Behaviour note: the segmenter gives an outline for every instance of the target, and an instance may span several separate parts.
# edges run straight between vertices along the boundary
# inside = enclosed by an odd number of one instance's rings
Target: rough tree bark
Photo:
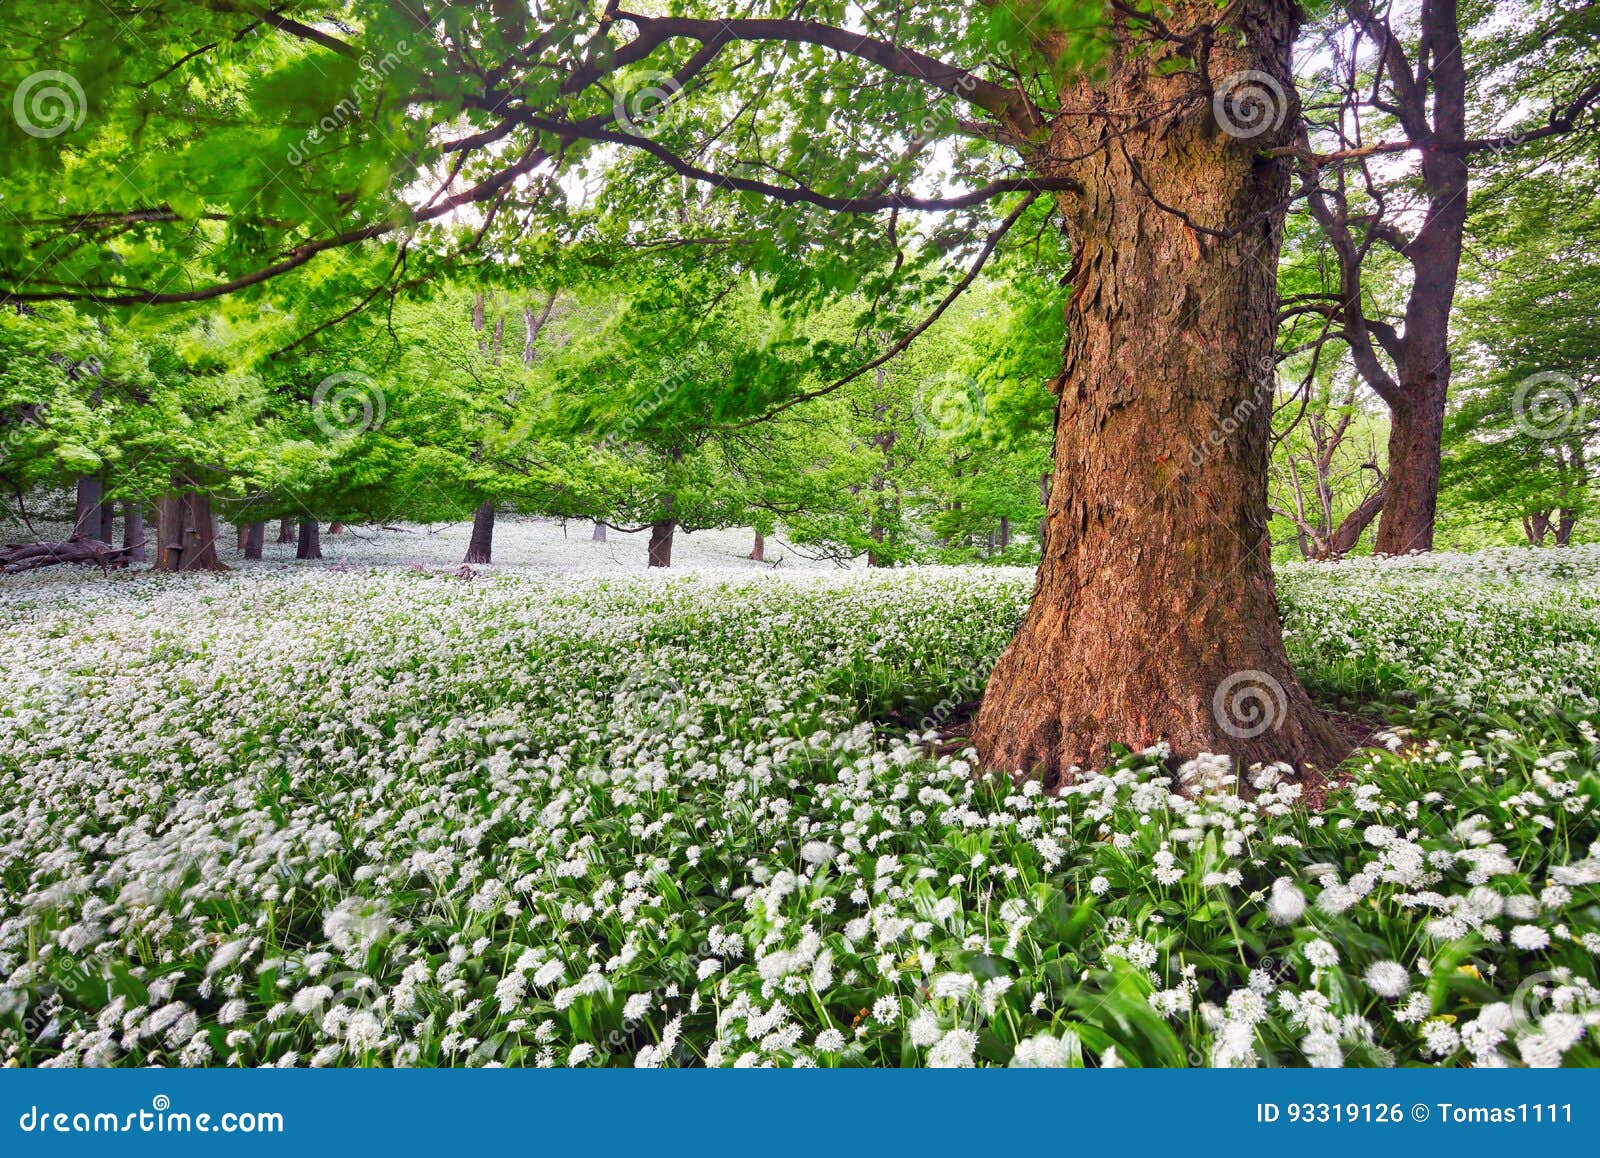
[[[287,544],[296,542],[296,530],[294,521],[290,518],[280,518],[276,542],[280,544]]]
[[[672,550],[676,521],[670,517],[653,521],[651,525],[651,534],[648,546],[648,567],[670,568],[671,564]]]
[[[319,525],[316,519],[300,519],[299,524],[298,542],[296,558],[303,560],[314,560],[323,558],[320,548]]]
[[[763,533],[756,529],[753,548],[748,557],[751,561],[765,562],[765,541]]]
[[[102,540],[102,526],[103,484],[99,476],[78,476],[76,484],[76,502],[73,538]]]
[[[1306,772],[1331,767],[1347,749],[1293,677],[1284,647],[1267,554],[1266,490],[1277,302],[1275,273],[1289,183],[1284,165],[1258,157],[1264,138],[1238,139],[1222,131],[1193,76],[1159,74],[1156,55],[1114,52],[1103,78],[1064,95],[1063,106],[1108,109],[1114,124],[1061,117],[1052,125],[1049,155],[1073,160],[1043,164],[1046,175],[1074,177],[1082,189],[1060,198],[1075,252],[1063,370],[1058,380],[1054,465],[1043,557],[1025,623],[991,675],[973,736],[987,764],[1003,770],[1041,771],[1052,785],[1104,760],[1113,741],[1138,747],[1166,741],[1176,758],[1218,752],[1243,762],[1285,761]],[[1286,91],[1296,19],[1290,2],[1240,5],[1230,35],[1212,47],[1210,73],[1266,72]],[[1169,5],[1168,26],[1178,28],[1215,18],[1210,0]],[[1217,444],[1203,440],[1230,418],[1238,429]]]
[[[492,562],[492,543],[495,515],[494,505],[492,501],[486,501],[475,510],[471,535],[464,560],[468,564],[487,564]]]
[[[1391,400],[1391,426],[1388,447],[1388,489],[1373,550],[1378,554],[1395,555],[1432,550],[1435,532],[1449,358],[1446,352],[1430,371],[1415,370],[1427,380],[1414,379],[1409,387],[1403,374],[1401,380],[1404,393]]]
[[[263,551],[265,535],[265,522],[256,520],[248,525],[243,550],[244,558],[254,560],[260,560],[263,556]]]
[[[242,553],[245,549],[251,524],[242,522],[235,525],[236,539],[236,549]]]
[[[341,521],[333,521],[328,528],[328,533],[334,536],[343,535],[345,528],[345,524]]]
[[[157,569],[178,572],[228,570],[217,554],[218,530],[208,496],[190,491],[162,497],[158,502],[158,536]]]

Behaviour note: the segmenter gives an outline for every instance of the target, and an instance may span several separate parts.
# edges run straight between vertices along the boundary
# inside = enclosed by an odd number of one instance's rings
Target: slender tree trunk
[[[288,544],[296,542],[296,530],[294,521],[286,517],[280,519],[276,542],[280,544]]]
[[[1550,515],[1545,512],[1539,512],[1532,515],[1523,515],[1522,522],[1524,532],[1530,546],[1542,546],[1550,525]]]
[[[525,327],[522,360],[524,365],[531,366],[535,359],[536,342],[539,334],[551,314],[558,292],[553,290],[548,293],[542,311],[536,315],[532,306],[524,306],[523,314]]]
[[[328,533],[335,536],[342,535],[345,529],[345,524],[341,521],[335,521],[329,524]]]
[[[127,557],[129,563],[145,563],[147,559],[147,549],[144,544],[145,536],[143,507],[137,500],[124,500],[123,507],[124,520],[123,527],[123,547],[130,548]]]
[[[592,536],[592,541],[599,542],[607,542],[607,523],[597,520],[594,524]]]
[[[492,543],[495,515],[495,509],[492,501],[485,501],[475,510],[472,531],[464,561],[466,563],[489,564],[492,560]]]
[[[1323,560],[1337,560],[1342,558],[1357,546],[1363,534],[1383,508],[1386,500],[1387,488],[1385,484],[1366,498],[1358,507],[1351,511],[1325,539],[1318,539],[1316,558]]]
[[[303,560],[314,560],[323,558],[320,547],[319,526],[317,519],[300,519],[296,558]]]
[[[1082,191],[1061,197],[1076,258],[1063,371],[1058,379],[1054,466],[1044,553],[1025,623],[991,675],[973,737],[991,768],[1042,772],[1052,785],[1105,760],[1113,742],[1139,748],[1165,741],[1175,757],[1225,753],[1243,764],[1281,760],[1303,770],[1328,768],[1348,750],[1294,678],[1284,647],[1271,578],[1266,499],[1277,303],[1276,268],[1289,182],[1284,165],[1258,156],[1273,138],[1237,139],[1221,131],[1197,92],[1182,113],[1119,121],[1115,141],[1100,121],[1057,120],[1047,154],[1074,159],[1044,171],[1076,179]],[[1209,59],[1213,76],[1266,71],[1287,91],[1295,20],[1292,3],[1244,4]],[[1185,82],[1159,73],[1155,54],[1128,54],[1109,61],[1105,78],[1063,95],[1064,105],[1115,109],[1166,108]],[[1215,18],[1210,0],[1169,5],[1179,26]],[[1208,229],[1233,232],[1223,237],[1203,235],[1156,200]]]
[[[249,523],[242,522],[235,525],[236,537],[236,549],[242,553],[245,549],[251,525],[253,525]]]
[[[78,476],[76,487],[76,505],[74,529],[72,537],[82,539],[100,539],[103,532],[103,482],[98,476]]]
[[[759,562],[765,562],[765,541],[763,533],[759,530],[755,530],[754,545],[748,557],[751,560]]]
[[[648,547],[648,567],[670,568],[674,535],[676,524],[673,518],[656,519],[651,525],[651,535]]]
[[[262,559],[265,536],[265,523],[261,521],[255,521],[247,525],[243,550],[244,558],[252,560]]]
[[[1011,537],[1011,530],[1008,516],[1001,516],[1000,521],[998,540],[999,549],[1002,553],[1009,548]]]

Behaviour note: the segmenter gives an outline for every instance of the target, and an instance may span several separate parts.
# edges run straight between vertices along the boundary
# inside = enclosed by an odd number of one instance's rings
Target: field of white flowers
[[[471,581],[390,564],[460,558],[340,537],[322,564],[271,562],[217,577],[39,572],[0,584],[0,1050],[10,1065],[1555,1065],[1600,1061],[1600,826],[1600,549],[1584,548],[1284,569],[1279,584],[1291,650],[1319,699],[1380,720],[1382,742],[1317,813],[1266,768],[1245,800],[1226,771],[1200,760],[1169,777],[1157,751],[1133,753],[1060,795],[972,776],[971,753],[930,749],[931,725],[974,696],[1026,603],[1032,577],[1020,570],[775,571],[711,553],[712,572],[670,576],[629,569],[493,567]]]

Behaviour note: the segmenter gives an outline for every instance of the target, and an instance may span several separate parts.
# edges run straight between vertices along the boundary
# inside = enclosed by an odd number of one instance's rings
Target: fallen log
[[[75,538],[62,542],[40,542],[28,544],[12,544],[0,549],[0,574],[12,574],[47,566],[64,564],[97,565],[107,574],[112,567],[127,567],[131,554],[144,546],[144,541],[121,547],[114,547],[100,540],[88,538]]]

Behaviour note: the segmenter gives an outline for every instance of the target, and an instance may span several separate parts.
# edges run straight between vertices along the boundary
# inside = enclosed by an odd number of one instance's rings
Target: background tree
[[[1281,152],[1297,156],[1309,213],[1320,226],[1331,258],[1321,302],[1365,383],[1389,408],[1388,482],[1375,549],[1389,555],[1433,548],[1443,431],[1452,374],[1450,326],[1470,209],[1470,182],[1475,165],[1503,163],[1513,153],[1536,165],[1569,134],[1600,128],[1599,8],[1538,0],[1516,5],[1424,0],[1414,6],[1376,6],[1365,0],[1311,6],[1319,14],[1309,48],[1322,63],[1310,72],[1300,141]],[[1373,309],[1372,286],[1393,276],[1398,257],[1404,294],[1396,314]]]
[[[1455,505],[1533,545],[1568,545],[1596,503],[1596,453],[1600,438],[1600,339],[1593,322],[1600,313],[1600,262],[1594,251],[1600,217],[1592,198],[1593,160],[1579,157],[1532,177],[1510,172],[1493,205],[1482,214],[1481,272],[1471,280],[1463,299],[1464,369],[1458,402],[1449,419],[1444,481]]]

